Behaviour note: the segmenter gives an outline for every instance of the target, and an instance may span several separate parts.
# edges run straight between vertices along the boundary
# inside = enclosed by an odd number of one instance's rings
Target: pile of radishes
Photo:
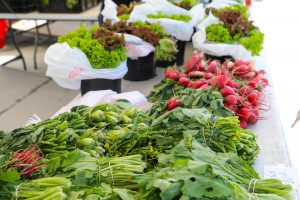
[[[248,124],[253,124],[257,122],[259,116],[259,112],[264,96],[264,89],[268,84],[268,80],[263,77],[266,71],[261,70],[256,72],[254,68],[254,63],[249,60],[239,59],[234,62],[227,60],[223,63],[217,60],[212,60],[204,61],[202,54],[195,52],[185,66],[184,73],[175,68],[168,68],[165,73],[165,77],[177,81],[178,84],[189,88],[202,89],[206,90],[210,87],[214,87],[221,93],[224,98],[224,106],[234,112],[235,115],[239,116],[241,128],[246,128]],[[171,98],[168,103],[168,110],[171,110],[179,106],[178,98]]]

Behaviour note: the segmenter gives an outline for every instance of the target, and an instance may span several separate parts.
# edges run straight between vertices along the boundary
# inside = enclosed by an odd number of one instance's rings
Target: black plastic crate
[[[178,67],[179,66],[183,65],[184,61],[185,49],[186,41],[182,41],[178,40],[177,42],[178,52],[175,56],[176,58],[175,60],[170,62],[166,61],[157,61],[155,64],[156,67],[162,67],[164,68],[175,65],[175,63]]]
[[[81,83],[81,94],[83,95],[90,91],[106,90],[110,90],[109,89],[118,93],[122,92],[121,91],[121,79],[112,80],[108,79],[90,79],[88,80],[82,80]]]
[[[94,6],[91,0],[37,0],[38,10],[38,11],[48,13],[77,13],[82,12]]]
[[[11,13],[11,11],[18,13],[23,13],[30,12],[36,10],[36,0],[0,0],[0,12]],[[10,9],[7,8],[6,5],[8,6],[9,6]],[[5,6],[4,2],[3,4],[4,1],[6,4]]]
[[[148,55],[144,57],[139,57],[138,59],[134,60],[128,58],[127,61],[128,72],[127,73],[124,77],[125,80],[134,81],[142,81],[150,79],[154,77],[156,72],[156,68],[154,64],[154,52],[153,52]]]

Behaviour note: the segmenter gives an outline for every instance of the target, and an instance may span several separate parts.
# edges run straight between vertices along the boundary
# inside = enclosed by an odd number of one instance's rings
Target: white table
[[[18,52],[18,55],[13,58],[14,59],[9,60],[4,63],[0,64],[4,65],[17,59],[21,59],[23,63],[24,70],[26,70],[27,69],[25,59],[15,39],[15,33],[13,28],[12,30],[12,20],[33,20],[38,21],[36,20],[58,21],[97,21],[102,7],[102,3],[100,3],[100,4],[90,9],[80,13],[41,13],[36,11],[27,13],[0,13],[0,19],[5,19],[9,20],[9,32],[14,46]],[[34,53],[34,68],[37,69],[37,64],[36,60],[37,48],[39,37],[39,35],[38,26],[35,26]],[[49,34],[51,35],[51,33],[47,22],[48,30]]]

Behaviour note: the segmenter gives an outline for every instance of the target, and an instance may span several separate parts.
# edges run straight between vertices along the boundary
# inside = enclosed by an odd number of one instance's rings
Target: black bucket
[[[154,63],[154,52],[151,52],[150,54],[144,57],[139,57],[138,59],[134,60],[128,58],[127,61],[128,72],[127,73],[124,77],[125,80],[134,81],[142,81],[150,79],[154,77],[156,72],[156,69]]]
[[[124,4],[128,6],[129,6],[131,2],[140,2],[140,0],[113,0],[113,2],[119,6],[119,5]]]
[[[218,60],[222,63],[226,61],[226,60],[230,60],[234,62],[234,58],[233,57],[228,55],[224,56],[216,56],[208,54],[205,54],[205,59],[208,60]]]
[[[175,56],[176,58],[175,60],[170,62],[168,61],[157,61],[155,64],[156,67],[162,67],[164,68],[175,65],[175,63],[178,67],[179,66],[183,65],[184,61],[185,49],[186,41],[182,41],[178,40],[177,42],[178,52]]]
[[[81,80],[81,94],[83,95],[90,91],[105,90],[109,90],[109,89],[118,93],[122,92],[121,91],[121,79],[112,80],[108,79],[90,79],[86,80]]]

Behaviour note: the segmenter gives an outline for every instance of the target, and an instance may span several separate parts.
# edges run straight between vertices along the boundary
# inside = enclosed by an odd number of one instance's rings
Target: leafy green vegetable
[[[171,61],[177,58],[174,56],[178,51],[176,43],[174,40],[168,38],[164,38],[160,40],[158,45],[156,46],[155,55],[156,60],[161,61]]]
[[[227,153],[225,157],[220,154],[216,154],[209,149],[202,146],[194,140],[190,140],[190,138],[187,138],[179,143],[169,154],[161,156],[159,166],[156,171],[149,172],[139,177],[139,184],[141,193],[141,199],[253,199],[258,198],[263,200],[274,199],[282,200],[285,199],[290,199],[290,197],[285,195],[290,194],[291,188],[290,186],[285,187],[282,183],[268,179],[268,181],[273,182],[278,189],[278,191],[270,194],[268,188],[265,188],[265,190],[254,193],[250,193],[249,189],[244,187],[231,180],[237,177],[228,177],[227,173],[234,175],[236,171],[242,176],[246,176],[248,181],[253,177],[260,181],[257,176],[250,167],[246,163],[241,165],[237,164],[231,164],[230,157],[227,161]],[[234,155],[229,156],[234,160]],[[243,169],[243,173],[238,171]],[[225,171],[228,167],[229,172]]]
[[[92,39],[92,35],[95,31],[95,29],[87,30],[84,24],[73,32],[68,33],[64,36],[61,36],[57,39],[59,43],[67,42],[71,48],[77,47],[86,55],[90,62],[93,68],[97,69],[104,68],[113,68],[119,66],[126,58],[126,50],[124,46],[120,45],[120,39],[117,40],[113,39],[112,41],[107,38],[105,40],[101,40],[102,44],[96,39]],[[119,46],[112,50],[104,48],[103,43],[106,47]],[[110,38],[118,38],[118,35],[111,34],[114,36]]]
[[[193,18],[190,16],[181,14],[179,15],[174,14],[170,15],[165,14],[160,11],[158,11],[157,14],[151,14],[147,15],[148,18],[152,18],[156,19],[161,18],[167,18],[179,21],[187,22],[191,20]]]
[[[259,54],[263,48],[263,45],[262,47],[264,40],[264,34],[259,31],[261,30],[255,29],[251,31],[250,32],[248,37],[241,38],[239,39],[239,43],[246,48],[246,49],[251,51],[252,53],[252,55],[259,55]]]
[[[111,31],[107,30],[103,28],[99,28],[93,35],[93,39],[97,39],[106,49],[113,50],[122,47],[124,48],[125,43],[125,39],[124,39],[123,35],[118,35]]]
[[[166,33],[161,25],[157,23],[151,23],[140,21],[136,21],[134,24],[135,27],[139,27],[144,26],[150,28],[153,32],[162,37],[165,36],[169,35]]]
[[[219,43],[224,43],[231,44],[233,42],[230,33],[227,28],[220,24],[213,24],[211,25],[206,27],[206,37],[208,41]]]
[[[222,11],[220,12],[225,11],[236,11],[241,12],[244,17],[248,18],[249,16],[249,14],[247,6],[239,4],[232,4],[234,5],[227,6],[218,10]]]
[[[195,0],[182,0],[178,2],[179,1],[169,0],[170,1],[176,5],[183,8],[188,10],[195,6],[199,4],[199,1]]]
[[[136,5],[138,5],[142,4],[142,2],[138,2],[132,1],[134,2],[130,2],[129,6],[128,6],[124,4],[119,5],[117,8],[117,16],[122,20],[128,20],[129,18],[129,16],[132,11]]]
[[[238,43],[248,50],[251,51],[252,55],[258,55],[263,48],[264,34],[260,32],[258,28],[254,26],[252,21],[248,20],[249,15],[246,7],[236,4],[238,5],[234,5],[220,9],[214,9],[214,8],[207,10],[212,12],[216,17],[218,17],[222,24],[213,24],[207,27],[206,26],[206,31],[207,41],[219,43],[224,43],[229,44]]]

